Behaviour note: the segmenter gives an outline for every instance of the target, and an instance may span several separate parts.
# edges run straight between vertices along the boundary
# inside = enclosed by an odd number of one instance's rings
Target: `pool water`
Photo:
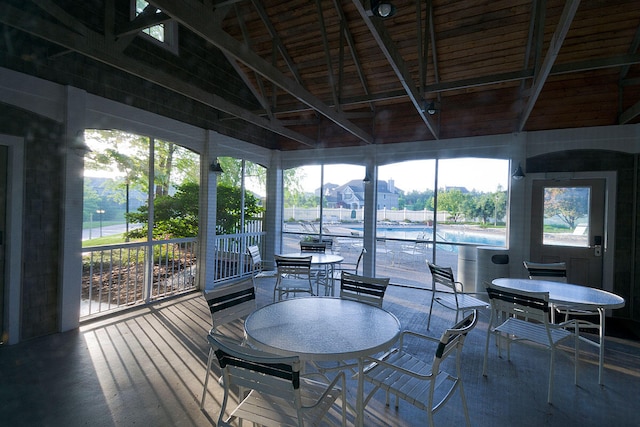
[[[450,230],[439,228],[437,241],[441,242],[464,243],[503,247],[506,246],[506,237],[504,234],[486,233],[476,229],[472,231],[462,230]],[[391,227],[377,226],[377,238],[401,239],[406,240],[415,240],[420,239],[431,240],[433,231],[432,227]],[[352,228],[355,230],[362,232],[364,228]]]

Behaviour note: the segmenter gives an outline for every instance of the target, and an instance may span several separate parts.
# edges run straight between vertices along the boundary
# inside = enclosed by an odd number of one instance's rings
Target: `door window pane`
[[[589,211],[591,192],[589,187],[544,187],[544,194],[543,245],[589,247]]]

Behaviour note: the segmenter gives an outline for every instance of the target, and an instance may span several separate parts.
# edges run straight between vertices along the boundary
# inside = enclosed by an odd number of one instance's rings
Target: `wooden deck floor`
[[[210,317],[202,295],[195,293],[151,306],[138,308],[83,325],[79,330],[0,348],[0,421],[7,426],[212,426],[217,419],[222,391],[216,381],[210,381],[205,412],[198,409],[208,349],[205,337],[210,325]],[[548,354],[525,348],[513,347],[511,361],[498,358],[494,346],[490,350],[488,378],[482,377],[482,366],[488,316],[485,312],[464,347],[464,384],[473,426],[639,426],[640,388],[640,342],[609,337],[607,341],[604,386],[597,385],[597,361],[595,351],[584,346],[581,356],[579,386],[574,386],[571,362],[562,357],[557,358],[554,403],[546,404]],[[430,294],[425,291],[390,286],[383,306],[398,316],[404,328],[425,332]],[[401,400],[399,410],[384,405],[384,396],[380,392],[367,408],[365,426],[426,426],[427,416]],[[437,426],[465,425],[459,396],[455,396],[435,417]],[[440,308],[434,312],[430,334],[436,336],[453,323],[453,313]],[[270,302],[272,283],[268,279],[259,285],[259,305]]]

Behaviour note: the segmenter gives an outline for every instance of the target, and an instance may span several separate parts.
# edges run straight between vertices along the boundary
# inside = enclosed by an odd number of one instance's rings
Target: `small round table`
[[[311,263],[312,267],[324,267],[324,277],[317,276],[316,293],[319,294],[319,280],[326,280],[325,286],[329,289],[329,296],[334,296],[335,293],[333,284],[334,268],[335,264],[338,264],[344,261],[344,257],[334,254],[307,252],[297,252],[293,253],[289,253],[280,255],[281,256],[290,258],[305,257],[311,256],[312,258]]]
[[[260,350],[284,356],[298,355],[303,361],[339,361],[353,359],[358,359],[358,384],[356,410],[357,425],[363,425],[363,390],[364,386],[363,365],[363,358],[388,349],[398,339],[400,331],[400,322],[394,315],[383,309],[356,301],[334,298],[305,297],[289,299],[262,307],[248,316],[244,323],[245,335],[249,344]]]

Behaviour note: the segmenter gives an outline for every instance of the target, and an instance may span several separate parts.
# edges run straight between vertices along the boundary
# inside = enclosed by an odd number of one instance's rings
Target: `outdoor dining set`
[[[217,425],[227,425],[237,419],[261,425],[316,425],[327,416],[332,416],[332,424],[346,425],[348,415],[359,426],[366,425],[366,408],[373,396],[384,391],[387,406],[394,395],[396,406],[401,399],[426,412],[429,423],[433,426],[433,417],[457,390],[461,400],[461,407],[467,426],[470,422],[462,376],[462,351],[466,336],[478,325],[480,313],[488,313],[483,375],[489,376],[487,362],[492,336],[499,355],[505,349],[509,358],[512,343],[531,344],[549,351],[547,403],[552,403],[556,354],[567,356],[574,365],[574,380],[578,383],[580,342],[599,348],[599,383],[602,384],[605,310],[624,306],[624,298],[602,290],[566,283],[566,266],[560,263],[548,264],[525,263],[529,278],[498,278],[485,285],[486,292],[475,294],[465,292],[463,284],[455,280],[452,269],[427,262],[432,279],[429,313],[422,331],[405,330],[396,316],[382,307],[390,279],[369,277],[357,274],[364,248],[354,265],[342,265],[342,256],[327,253],[322,244],[301,244],[300,252],[275,255],[276,271],[263,271],[259,248],[250,246],[249,251],[255,267],[253,279],[218,287],[204,293],[214,323],[207,337],[210,348],[200,406],[204,410],[213,363],[217,361],[220,376],[215,382],[224,392]],[[455,311],[455,320],[437,337],[427,335],[435,306]],[[274,279],[273,302],[258,308],[256,302],[257,282],[266,276]],[[418,339],[423,348],[431,348],[430,353],[410,351]]]

